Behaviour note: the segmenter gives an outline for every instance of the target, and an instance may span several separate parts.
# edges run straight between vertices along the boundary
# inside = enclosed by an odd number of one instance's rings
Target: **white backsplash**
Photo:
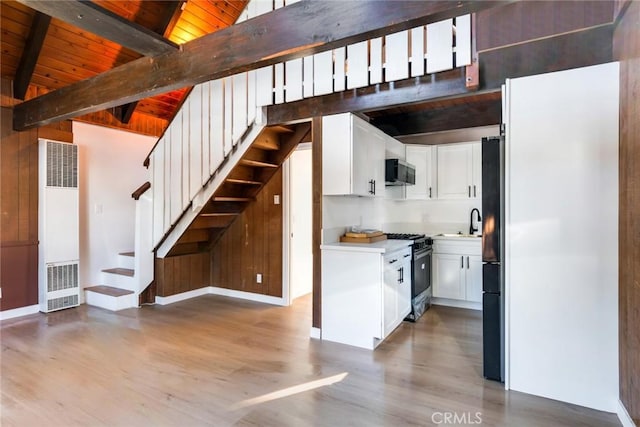
[[[327,243],[337,241],[340,235],[352,226],[359,226],[363,228],[381,229],[386,232],[423,233],[431,235],[441,233],[455,233],[460,231],[466,234],[469,230],[469,219],[471,210],[475,207],[481,210],[481,200],[416,200],[398,201],[375,198],[340,196],[324,196],[323,201],[323,242]]]

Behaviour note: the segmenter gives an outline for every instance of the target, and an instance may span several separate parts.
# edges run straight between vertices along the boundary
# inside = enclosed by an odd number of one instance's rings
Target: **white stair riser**
[[[137,307],[137,297],[135,294],[131,294],[115,297],[117,296],[111,296],[87,290],[85,293],[85,301],[87,305],[99,307],[109,310],[114,311]]]
[[[118,267],[123,268],[135,270],[135,258],[136,257],[120,255],[119,253],[118,258]]]
[[[137,291],[136,286],[136,282],[134,277],[126,276],[118,274],[110,273],[106,272],[102,272],[102,278],[101,283],[110,286],[133,291],[134,293]]]

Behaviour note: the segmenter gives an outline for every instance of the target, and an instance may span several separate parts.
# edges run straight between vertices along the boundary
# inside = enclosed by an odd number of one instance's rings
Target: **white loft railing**
[[[268,106],[367,86],[385,82],[390,82],[470,65],[472,61],[471,26],[471,14],[462,16],[403,31],[309,56],[262,68],[248,73],[250,81],[256,80],[256,106]],[[251,0],[236,22],[241,22],[300,0]]]
[[[231,152],[236,153],[239,144],[249,145],[249,130],[255,133],[263,126],[262,107],[386,82],[390,82],[446,70],[471,64],[471,20],[469,14],[325,52],[198,85],[194,88],[150,154],[152,201],[151,235],[154,249],[164,240],[169,232],[178,234],[185,224],[175,230],[178,221],[184,222],[213,195],[212,178]],[[285,6],[284,0],[251,0],[239,18],[240,22]],[[190,210],[192,214],[180,220]]]

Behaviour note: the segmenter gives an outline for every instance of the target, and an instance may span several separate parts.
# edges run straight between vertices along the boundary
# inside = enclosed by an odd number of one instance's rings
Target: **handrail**
[[[148,181],[144,183],[134,191],[131,195],[131,197],[135,200],[139,200],[140,197],[150,188],[151,188],[151,183]]]

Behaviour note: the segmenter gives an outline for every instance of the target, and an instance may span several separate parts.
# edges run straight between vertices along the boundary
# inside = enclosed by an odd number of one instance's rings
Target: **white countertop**
[[[346,243],[338,242],[323,244],[319,247],[323,250],[336,250],[345,251],[366,252],[383,253],[392,252],[406,247],[412,244],[413,242],[409,240],[393,240],[389,239],[387,240],[381,241],[368,244],[364,243]]]
[[[439,235],[435,234],[437,235],[431,235],[430,237],[435,240],[449,240],[454,241],[475,242],[479,242],[479,244],[482,240],[481,236],[466,236],[468,235],[456,236],[457,235],[445,236]]]

